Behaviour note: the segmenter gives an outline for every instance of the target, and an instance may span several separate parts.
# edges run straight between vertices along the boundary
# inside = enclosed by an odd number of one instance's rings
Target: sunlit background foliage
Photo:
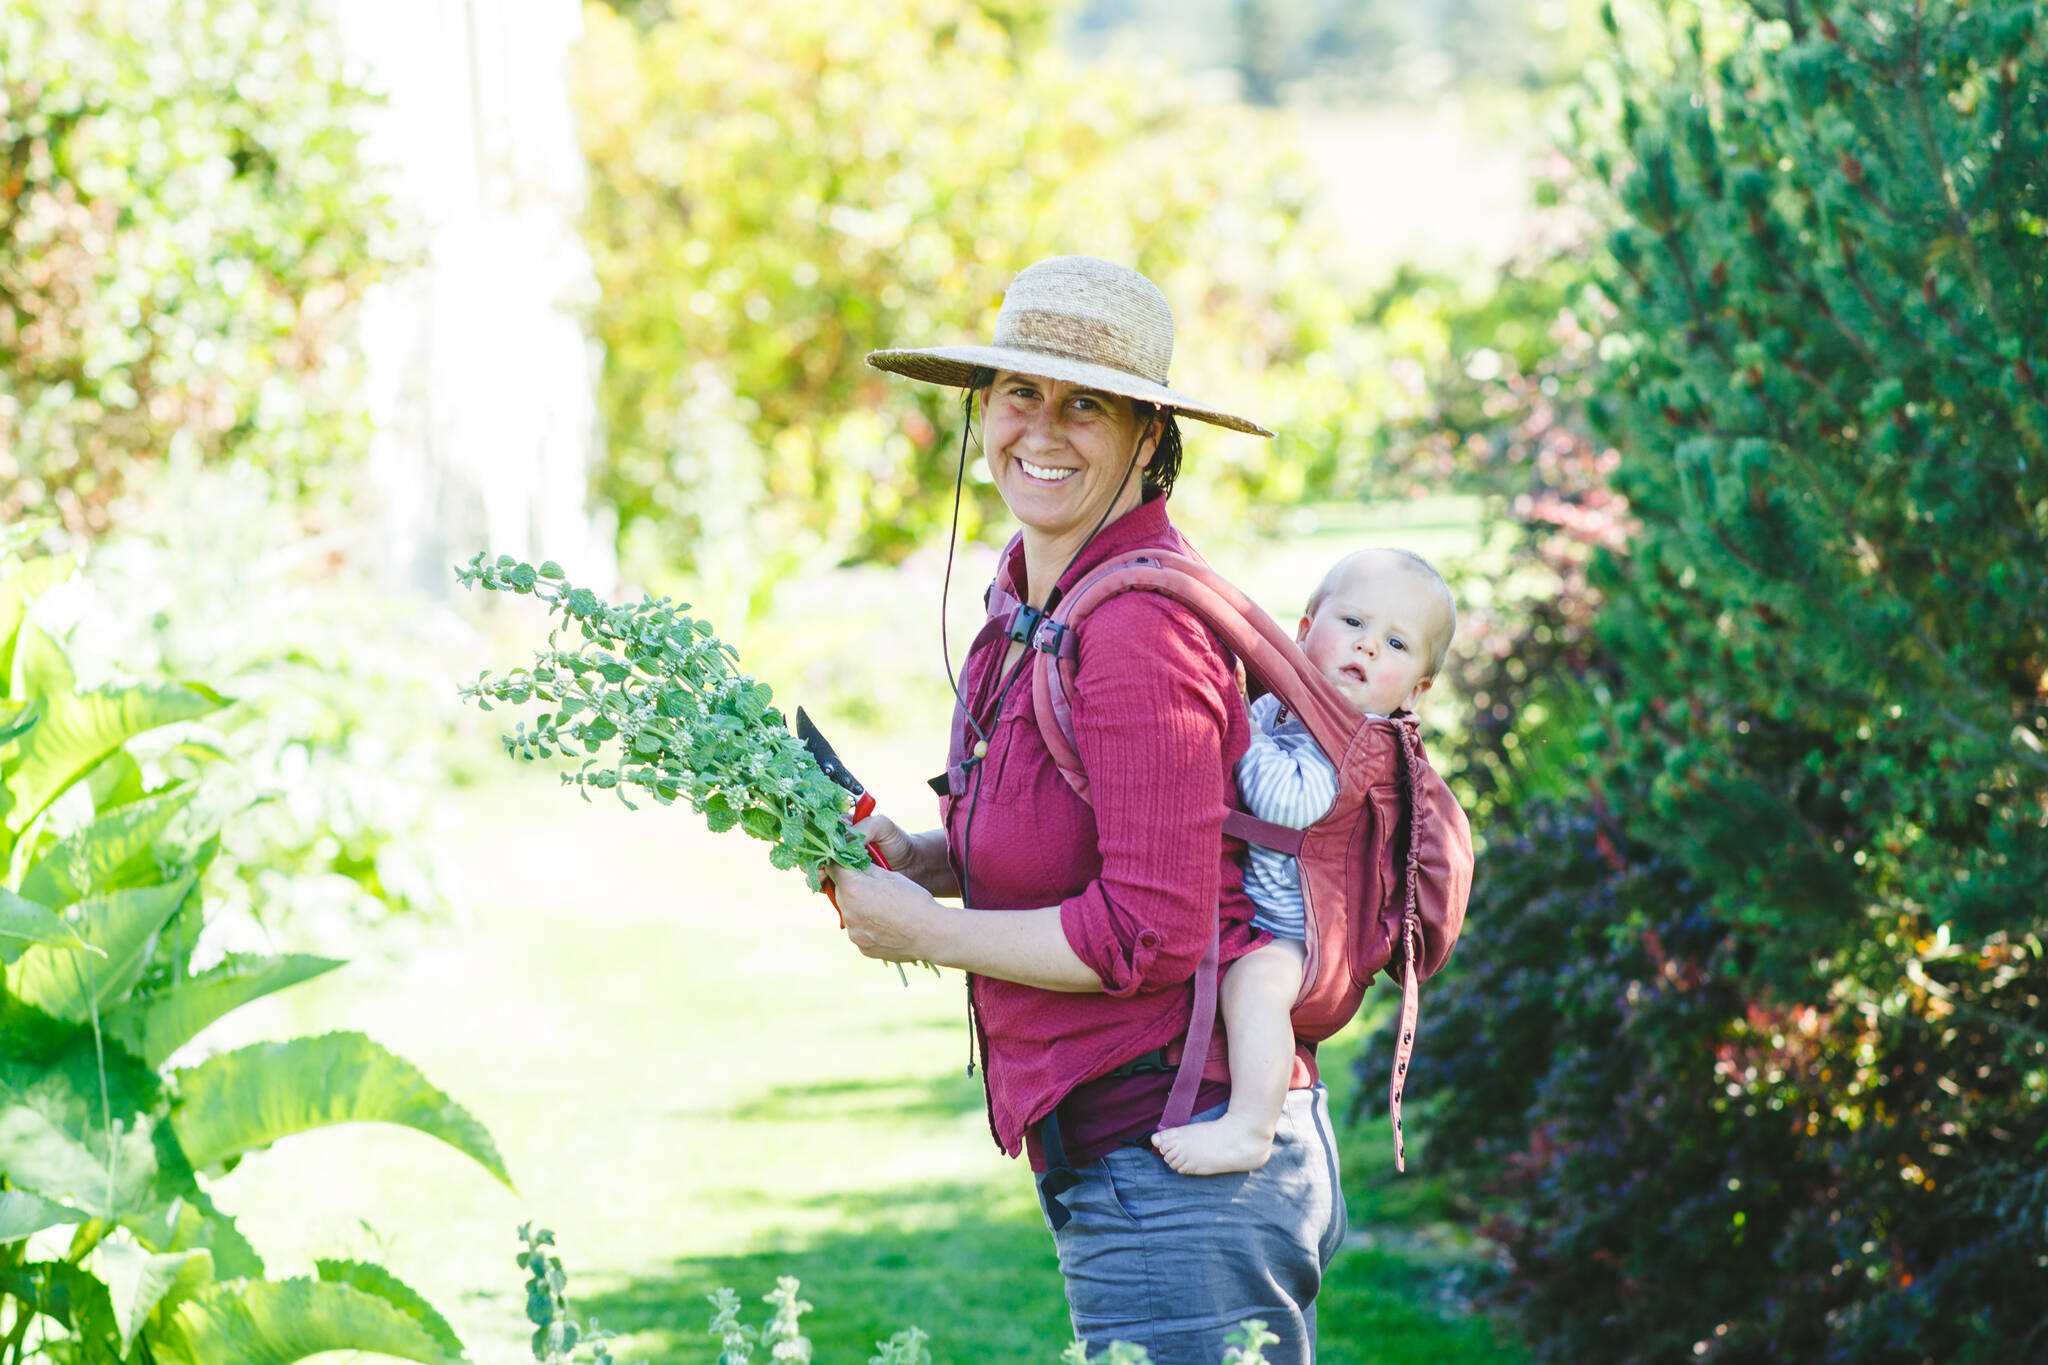
[[[764,564],[820,540],[848,558],[899,557],[941,526],[960,433],[955,394],[883,379],[861,362],[877,346],[945,344],[988,334],[1005,285],[1020,263],[1075,247],[1132,262],[1181,303],[1173,377],[1188,390],[1220,395],[1292,436],[1280,443],[1204,441],[1202,493],[1222,516],[1267,515],[1332,482],[1343,462],[1342,424],[1385,383],[1382,358],[1354,330],[1325,230],[1309,220],[1314,180],[1271,121],[1239,106],[1207,104],[1158,62],[1119,73],[1081,65],[1050,40],[1054,7],[895,0],[867,7],[861,23],[798,0],[700,0],[644,26],[592,7],[575,88],[594,176],[590,234],[603,293],[595,321],[607,354],[603,396],[611,447],[599,487],[620,512],[628,548],[684,562],[718,536],[744,536]],[[968,530],[972,535],[999,506],[977,470]]]
[[[72,534],[104,533],[129,476],[185,452],[206,463],[253,457],[291,488],[342,484],[365,440],[359,380],[348,345],[355,306],[394,250],[383,196],[364,163],[353,118],[366,96],[346,78],[332,34],[285,7],[246,0],[104,6],[79,0],[8,0],[0,11],[0,391],[0,520],[52,512]]]

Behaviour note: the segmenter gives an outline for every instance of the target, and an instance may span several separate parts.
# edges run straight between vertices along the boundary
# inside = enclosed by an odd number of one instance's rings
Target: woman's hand
[[[896,962],[918,962],[934,960],[933,933],[941,917],[948,913],[931,895],[908,876],[874,866],[860,871],[830,863],[825,870],[833,885],[838,910],[850,941],[867,957]],[[881,847],[886,858],[890,850],[865,827],[873,821],[863,823],[862,832]]]
[[[906,832],[887,816],[875,813],[853,827],[866,842],[874,844],[891,870],[901,873],[933,896],[955,896],[959,894],[952,869],[945,853],[944,832],[936,829],[914,834]]]
[[[908,876],[878,868],[858,870],[827,864],[840,915],[849,940],[867,957],[896,962],[927,962],[1059,992],[1094,993],[1104,990],[1102,980],[1076,954],[1065,937],[1059,906],[990,914],[941,905]]]

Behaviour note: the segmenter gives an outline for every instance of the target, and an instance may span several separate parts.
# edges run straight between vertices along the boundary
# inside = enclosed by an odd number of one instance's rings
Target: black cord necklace
[[[988,734],[961,694],[946,642],[945,620],[968,438],[971,429],[972,389],[967,399],[956,479],[953,525],[949,532],[947,567],[942,587],[941,630],[948,677],[957,703],[976,742],[961,762],[962,779],[971,781],[967,812],[962,831],[960,864],[957,871],[963,909],[974,908],[971,887],[972,832],[983,787],[981,765],[988,748]],[[1054,580],[1043,609],[1049,617],[1062,593],[1058,585],[1106,524],[1136,468],[1145,433],[1140,430],[1120,482],[1094,526]],[[992,729],[999,720],[1010,691],[1033,663],[1033,649],[1028,645],[997,690],[987,721]],[[981,1038],[972,972],[965,975],[968,1007],[969,1045],[967,1076],[974,1075],[977,1044],[985,1058],[987,1048]]]

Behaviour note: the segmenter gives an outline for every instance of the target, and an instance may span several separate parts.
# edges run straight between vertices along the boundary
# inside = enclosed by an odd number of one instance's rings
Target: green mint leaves
[[[533,596],[561,618],[531,667],[483,675],[461,692],[483,710],[540,703],[540,712],[502,737],[507,754],[527,761],[559,755],[588,757],[580,771],[563,775],[566,784],[612,791],[631,809],[627,788],[638,788],[665,806],[686,799],[716,833],[737,827],[770,844],[770,864],[779,869],[802,869],[811,890],[819,889],[826,862],[866,868],[865,844],[847,826],[849,795],[824,775],[775,709],[769,687],[735,670],[737,655],[709,626],[666,598],[613,607],[589,589],[573,587],[553,561],[537,566],[480,553],[456,574],[464,587]]]

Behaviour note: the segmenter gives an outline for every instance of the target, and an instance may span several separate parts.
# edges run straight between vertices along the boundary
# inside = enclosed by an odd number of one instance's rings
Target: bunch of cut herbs
[[[812,891],[820,888],[828,861],[860,869],[871,863],[862,840],[847,825],[850,795],[826,777],[771,703],[770,687],[736,670],[737,654],[684,604],[648,597],[623,607],[609,605],[589,589],[572,587],[556,563],[530,564],[480,553],[456,574],[463,586],[533,596],[560,618],[532,667],[482,675],[461,693],[484,710],[540,702],[544,710],[502,737],[507,754],[526,760],[585,754],[581,770],[562,774],[566,784],[612,791],[631,809],[628,789],[637,788],[665,806],[685,798],[716,833],[736,827],[770,844],[769,859],[776,868],[802,869]]]

